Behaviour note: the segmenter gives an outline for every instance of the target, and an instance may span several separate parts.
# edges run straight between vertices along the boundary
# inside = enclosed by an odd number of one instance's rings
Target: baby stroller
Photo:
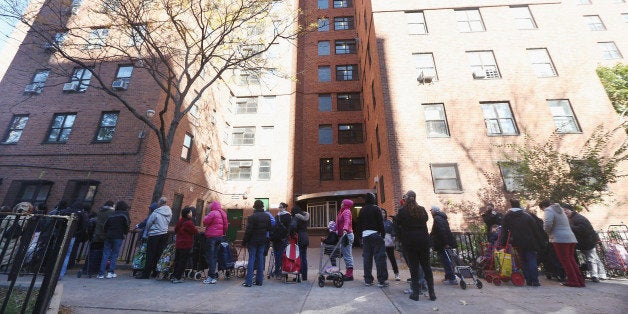
[[[161,280],[162,279],[169,280],[173,272],[173,269],[175,257],[175,239],[173,238],[166,246],[161,255],[159,259],[157,264],[156,269],[159,273],[157,278]]]
[[[517,252],[515,248],[511,246],[509,242],[510,238],[510,234],[509,232],[505,247],[496,245],[490,261],[487,263],[484,272],[484,277],[487,282],[491,282],[495,285],[500,286],[504,282],[511,281],[516,286],[523,286],[525,282],[524,276],[518,268],[519,262]]]
[[[132,273],[135,277],[137,273],[141,273],[144,270],[145,266],[146,259],[147,245],[146,241],[140,239],[141,243],[137,251],[133,257],[132,264],[131,269],[132,267]]]
[[[234,251],[232,246],[228,242],[224,241],[219,244],[218,249],[218,271],[224,272],[224,278],[229,279],[235,272],[235,259],[236,261],[238,256],[237,251]]]
[[[343,275],[340,271],[339,267],[335,265],[328,265],[332,259],[341,258],[341,245],[346,235],[343,235],[337,242],[335,245],[329,244],[324,243],[326,242],[321,242],[320,255],[319,262],[318,283],[319,287],[325,287],[325,280],[329,280],[332,281],[334,286],[338,288],[342,287],[344,282]],[[323,258],[324,254],[329,256],[323,264]]]
[[[204,269],[208,268],[204,255],[205,237],[204,232],[200,232],[195,235],[191,257],[188,265],[191,266],[184,271],[184,276],[190,279],[195,280],[199,280],[203,277],[203,273]]]
[[[289,243],[286,247],[284,254],[282,258],[282,275],[284,276],[284,280],[287,284],[289,275],[294,275],[295,277],[293,281],[296,282],[301,282],[301,260],[299,254],[298,241],[298,237],[296,234],[288,238]]]
[[[451,264],[454,269],[454,273],[460,280],[459,284],[461,289],[467,289],[467,284],[464,279],[469,277],[478,289],[482,289],[483,285],[481,281],[476,277],[471,267],[463,265],[462,261],[453,249],[449,248],[450,249],[445,249],[445,253]]]

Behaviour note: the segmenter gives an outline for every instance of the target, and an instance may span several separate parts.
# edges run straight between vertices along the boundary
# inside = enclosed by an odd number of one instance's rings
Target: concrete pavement
[[[378,313],[415,313],[419,311],[437,311],[448,313],[624,313],[628,310],[628,279],[615,279],[598,283],[587,282],[587,288],[573,288],[560,286],[559,282],[541,278],[541,287],[515,287],[510,282],[500,286],[484,283],[483,290],[470,285],[465,291],[458,286],[447,286],[440,283],[443,276],[442,271],[435,271],[437,301],[431,301],[423,295],[419,302],[411,301],[403,291],[409,286],[404,280],[409,277],[409,272],[403,266],[401,272],[402,281],[395,281],[390,270],[390,288],[364,287],[361,253],[360,249],[354,249],[355,269],[355,282],[346,282],[342,288],[335,288],[331,281],[326,281],[326,286],[322,288],[317,285],[319,249],[311,247],[308,251],[309,281],[296,284],[273,280],[265,280],[263,286],[241,287],[242,279],[234,278],[228,280],[220,279],[216,285],[206,285],[199,281],[187,281],[181,284],[173,284],[169,281],[139,280],[132,278],[130,270],[119,270],[116,279],[76,278],[76,270],[68,272],[61,283],[64,289],[60,304],[75,313]]]

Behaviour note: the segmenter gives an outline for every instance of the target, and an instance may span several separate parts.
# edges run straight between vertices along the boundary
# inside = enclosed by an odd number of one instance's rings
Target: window
[[[435,193],[449,193],[462,192],[462,188],[459,176],[457,164],[430,164],[434,190]]]
[[[318,55],[329,55],[330,53],[330,42],[328,41],[319,41],[318,44]]]
[[[42,92],[50,72],[50,70],[45,69],[47,70],[38,70],[33,77],[33,78],[30,84],[26,86],[25,91],[25,93],[32,93],[39,94]]]
[[[622,15],[624,23],[628,23],[628,13],[623,13],[620,15]]]
[[[240,74],[239,75],[239,85],[243,86],[250,85],[259,85],[260,83],[260,79],[258,74],[252,71],[248,70],[241,70]]]
[[[333,7],[336,8],[348,8],[352,6],[352,1],[350,0],[334,0],[333,3]]]
[[[332,111],[332,105],[331,94],[319,94],[318,97],[318,111],[324,112],[328,112]]]
[[[330,30],[329,25],[329,19],[327,18],[319,18],[318,21],[318,30],[319,32],[328,31]]]
[[[338,144],[350,144],[363,143],[363,137],[362,124],[338,124]]]
[[[137,47],[143,44],[145,38],[147,33],[147,28],[146,24],[138,24],[136,25],[132,25],[130,30],[130,34],[128,44],[128,46],[135,46]]]
[[[257,113],[258,105],[257,97],[241,97],[236,99],[236,114],[253,114]]]
[[[270,180],[271,172],[271,160],[269,159],[260,159],[259,162],[258,179],[261,180]]]
[[[335,17],[334,20],[334,30],[347,30],[354,29],[354,18],[352,17],[346,16],[348,17]]]
[[[181,158],[186,161],[189,161],[191,156],[193,139],[193,136],[188,133],[185,133],[182,148],[181,154]]]
[[[541,48],[539,49],[527,49],[529,59],[535,72],[538,77],[552,77],[557,76],[557,74],[551,59],[546,48]]]
[[[92,69],[82,68],[75,68],[70,84],[73,84],[74,91],[84,92],[88,87],[90,83],[92,75]],[[79,86],[76,89],[75,86]],[[65,84],[64,89],[65,91]]]
[[[335,42],[335,53],[338,54],[353,54],[357,53],[356,46],[356,41],[354,40],[338,40],[336,41]]]
[[[100,183],[99,181],[91,180],[69,180],[66,186],[62,199],[67,199],[74,200],[80,202],[85,206],[92,206],[94,201],[95,194]]]
[[[327,181],[332,180],[334,179],[333,174],[333,159],[331,158],[321,158],[319,162],[320,181]]]
[[[318,69],[318,81],[321,82],[330,82],[331,80],[331,70],[330,66],[319,66]]]
[[[621,59],[622,57],[621,53],[619,51],[614,42],[598,42],[598,46],[602,54],[603,58],[607,60],[616,59]]]
[[[250,180],[251,176],[252,160],[230,160],[229,163],[229,171],[228,180]]]
[[[417,68],[418,78],[417,76],[418,81],[425,82],[438,79],[434,61],[432,53],[414,53],[413,57],[415,61],[415,67]]]
[[[488,135],[517,135],[518,131],[508,102],[498,102],[496,103],[485,103],[481,104],[482,108],[482,112],[484,117]]]
[[[329,7],[329,0],[318,0],[318,9],[328,9]]]
[[[340,66],[336,66],[336,80],[339,81],[350,81],[357,80],[357,65],[338,65]]]
[[[425,118],[426,126],[427,137],[450,137],[447,121],[443,104],[422,104],[423,109]]]
[[[427,34],[428,32],[423,12],[406,12],[405,14],[408,27],[408,34],[413,35]]]
[[[44,44],[44,48],[49,49],[53,51],[57,49],[57,47],[60,47],[63,43],[67,37],[67,32],[58,32],[60,33],[56,33],[52,42]]]
[[[511,11],[514,17],[515,26],[519,29],[536,29],[537,27],[533,17],[532,16],[528,6],[518,6],[516,7],[511,7]]]
[[[580,128],[571,107],[569,100],[563,99],[559,100],[548,100],[549,107],[555,124],[557,133],[577,133],[582,132]]]
[[[476,79],[489,79],[500,78],[500,74],[492,51],[470,51],[466,52],[472,70],[473,78]]]
[[[515,192],[521,190],[521,179],[524,177],[516,172],[516,165],[511,163],[499,162],[498,164],[505,187],[506,192]]]
[[[587,25],[590,31],[603,31],[607,29],[598,15],[585,15],[584,18]]]
[[[23,202],[29,202],[34,205],[44,204],[48,199],[53,182],[41,180],[36,181],[18,181],[20,185],[19,190],[17,194],[16,203]]]
[[[337,111],[357,111],[362,110],[360,92],[356,92],[354,93],[341,93],[337,94]]]
[[[466,10],[455,10],[457,20],[458,30],[461,32],[481,32],[485,31],[485,29],[480,13],[479,9],[470,9]]]
[[[107,36],[108,36],[109,29],[103,28],[99,29],[93,29],[89,36],[88,41],[88,45],[87,43],[86,49],[99,49],[105,46]]]
[[[64,143],[68,141],[76,115],[75,113],[61,113],[54,115],[51,127],[48,134],[47,143]]]
[[[337,201],[333,200],[334,201],[318,202],[308,202],[307,207],[307,211],[310,215],[308,227],[311,228],[327,228],[329,220],[334,220],[337,215]]]
[[[232,145],[255,145],[255,127],[234,127],[232,133]]]
[[[118,67],[118,70],[116,76],[116,80],[121,80],[127,84],[127,86],[130,81],[130,80],[134,67],[131,65],[122,65]]]
[[[326,125],[319,125],[319,131],[318,129],[319,139],[318,143],[321,144],[332,144],[333,142],[332,127],[331,125],[324,124]]]
[[[3,143],[10,144],[14,144],[18,142],[24,129],[29,118],[29,116],[25,114],[21,115],[14,115],[11,121],[7,132],[4,138]]]
[[[366,179],[366,163],[365,158],[340,158],[340,180],[361,180]]]
[[[96,142],[110,142],[113,138],[118,119],[119,115],[118,111],[113,112],[104,112],[102,113],[95,139]]]
[[[381,155],[381,145],[379,131],[379,126],[377,125],[375,130],[376,136],[376,142],[378,157],[382,156]]]

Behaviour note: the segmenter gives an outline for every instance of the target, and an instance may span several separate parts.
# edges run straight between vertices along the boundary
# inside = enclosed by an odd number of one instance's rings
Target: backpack
[[[288,226],[285,225],[281,220],[281,219],[283,215],[278,215],[275,219],[276,222],[274,227],[272,231],[271,232],[271,240],[276,241],[281,240],[288,237]],[[289,217],[289,215],[285,214],[285,215]]]

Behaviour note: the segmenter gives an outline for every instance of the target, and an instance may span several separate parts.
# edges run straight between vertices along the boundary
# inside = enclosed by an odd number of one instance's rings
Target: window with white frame
[[[471,69],[472,73],[474,79],[493,79],[501,77],[494,57],[493,51],[468,51],[466,52]]]
[[[428,137],[448,137],[450,136],[448,128],[448,125],[445,113],[444,104],[440,103],[435,104],[422,104],[426,125],[426,132]]]
[[[455,10],[457,20],[458,30],[461,32],[481,32],[485,31],[485,29],[479,9],[466,9],[464,10]]]
[[[257,113],[258,107],[258,101],[257,97],[240,97],[236,99],[236,111],[235,109],[236,114],[253,114]]]
[[[518,131],[510,106],[508,102],[494,102],[490,103],[481,103],[482,111],[487,129],[487,135],[517,135]]]
[[[572,110],[569,100],[565,99],[559,99],[557,100],[548,100],[548,104],[555,124],[557,133],[580,133],[581,131],[576,118]]]
[[[516,165],[512,163],[506,162],[498,162],[498,164],[503,182],[504,182],[505,190],[508,192],[515,192],[521,190],[521,181],[524,177],[516,171]]]
[[[258,180],[270,180],[271,176],[271,160],[269,159],[260,159],[259,162],[258,176]]]
[[[130,81],[134,67],[131,65],[122,65],[118,67],[118,70],[116,75],[116,79],[117,81],[119,79],[125,81],[127,85]]]
[[[417,70],[418,76],[418,81],[438,80],[437,72],[435,66],[433,55],[432,53],[414,53],[413,57],[415,61],[415,66]]]
[[[357,65],[339,65],[337,66],[336,67],[336,80],[339,81],[350,81],[357,80]]]
[[[557,74],[551,59],[548,52],[546,48],[537,48],[533,49],[527,49],[528,56],[537,77],[552,77],[557,76]]]
[[[336,8],[348,8],[352,6],[352,0],[334,0],[333,3],[333,7]]]
[[[353,39],[349,40],[336,40],[335,43],[335,54],[353,54],[357,53],[356,45],[356,41]]]
[[[325,202],[315,202],[307,204],[307,211],[311,217],[308,221],[308,228],[327,228],[329,220],[335,220],[337,213],[337,201],[327,201]]]
[[[604,24],[600,18],[599,15],[586,15],[584,16],[585,22],[590,31],[605,31],[606,29],[605,25]]]
[[[190,133],[185,133],[182,148],[181,154],[181,158],[186,161],[190,161],[191,153],[192,151],[193,137]]]
[[[86,49],[100,49],[105,46],[107,35],[108,37],[109,29],[103,28],[99,28],[101,29],[93,29],[90,34],[88,39],[88,43],[86,47]]]
[[[598,46],[600,51],[601,51],[603,58],[607,60],[617,59],[621,59],[623,57],[622,56],[614,42],[598,42]]]
[[[319,18],[318,21],[318,30],[319,32],[328,31],[330,30],[329,19],[327,18]]]
[[[18,143],[19,140],[26,125],[29,118],[29,114],[21,114],[19,115],[14,115],[10,123],[6,134],[3,140],[3,143],[8,144],[13,144]]]
[[[243,145],[255,145],[255,127],[234,127],[232,131],[232,145],[238,146]]]
[[[44,70],[39,70],[35,73],[31,82],[27,87],[24,92],[30,92],[38,94],[42,92],[50,72],[50,70],[46,69]]]
[[[333,137],[332,126],[329,124],[322,124],[324,125],[319,125],[318,132],[318,144],[332,144],[333,142]]]
[[[427,26],[425,21],[424,12],[420,11],[421,12],[405,12],[406,20],[408,28],[408,35],[414,35],[427,34],[428,32]]]
[[[354,18],[351,16],[345,16],[343,17],[334,17],[334,30],[347,30],[354,29]]]
[[[260,79],[259,74],[251,70],[241,70],[239,76],[239,85],[243,86],[250,85],[259,85],[260,83]]]
[[[79,92],[84,92],[88,87],[90,83],[92,75],[92,69],[90,68],[75,68],[71,80],[71,82],[77,82]]]
[[[332,111],[332,101],[331,94],[318,94],[318,111],[324,112],[328,112]]]
[[[228,179],[236,181],[237,180],[251,180],[252,170],[251,172],[253,161],[251,160],[229,160],[229,172]]]
[[[330,55],[330,41],[319,41],[318,44],[318,55],[322,56],[325,55]]]
[[[321,82],[330,82],[331,80],[331,70],[330,66],[319,66],[318,69],[318,81]]]
[[[443,193],[455,193],[462,192],[462,187],[457,165],[458,164],[453,163],[451,164],[430,164],[431,171],[433,183],[434,192],[438,194]]]
[[[528,6],[514,6],[509,8],[512,13],[514,18],[515,25],[519,29],[536,29],[537,26],[531,13]]]
[[[65,143],[68,141],[70,134],[72,130],[73,124],[76,118],[76,113],[60,113],[54,115],[50,129],[48,135],[46,142],[49,143]]]
[[[111,142],[113,138],[118,120],[119,115],[119,111],[113,111],[111,112],[103,112],[100,120],[98,129],[96,133],[95,142]]]

